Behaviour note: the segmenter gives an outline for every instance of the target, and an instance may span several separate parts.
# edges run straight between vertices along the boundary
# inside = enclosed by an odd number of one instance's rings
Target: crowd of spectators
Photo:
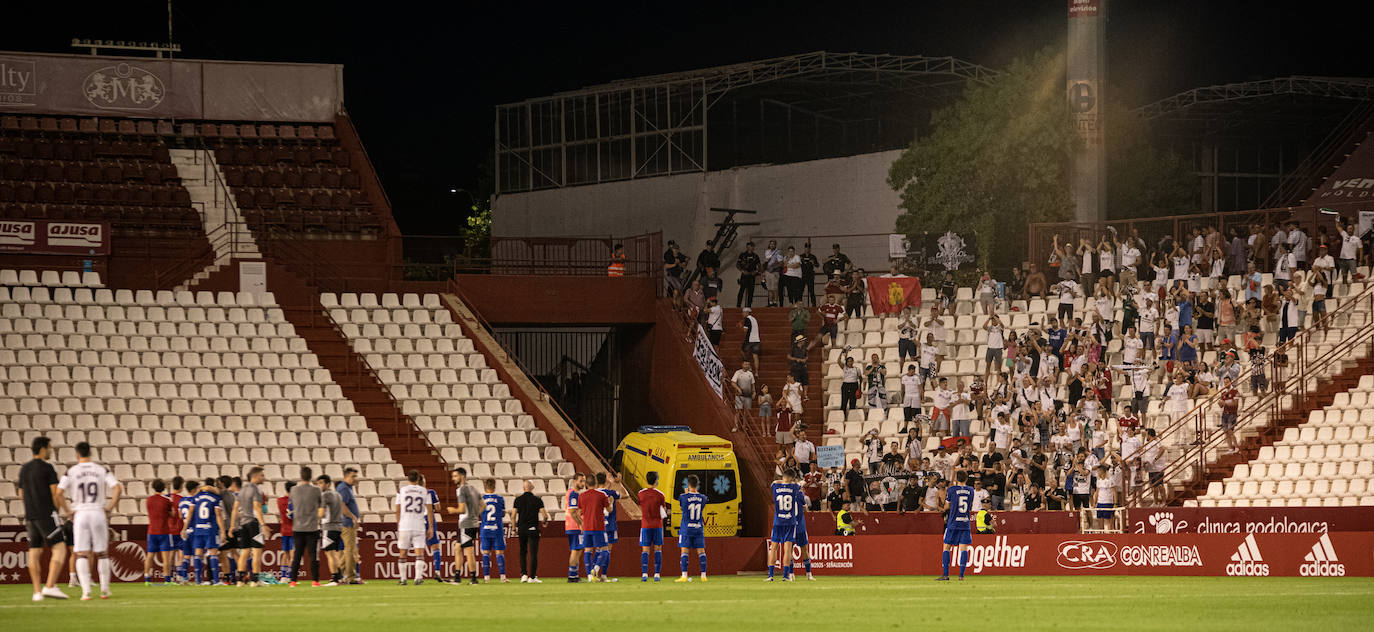
[[[815,467],[817,449],[798,420],[808,400],[805,360],[815,348],[841,346],[840,323],[864,315],[865,275],[836,246],[821,267],[828,278],[821,303],[802,304],[818,263],[808,245],[800,255],[771,241],[761,257],[749,243],[736,261],[742,277],[736,305],[749,306],[756,277],[768,290],[768,305],[791,305],[792,367],[778,391],[770,392],[750,367],[757,366],[757,320],[744,310],[746,361],[729,380],[737,409],[755,413],[777,438],[777,468],[803,471],[812,509],[837,511],[848,501],[856,511],[934,511],[942,489],[958,470],[969,472],[980,508],[995,510],[1077,509],[1116,504],[1137,488],[1158,501],[1166,498],[1160,480],[1171,454],[1155,428],[1187,413],[1196,399],[1220,392],[1220,427],[1232,452],[1238,448],[1234,430],[1242,397],[1272,388],[1273,368],[1287,358],[1282,345],[1306,326],[1327,328],[1327,298],[1357,278],[1355,270],[1367,250],[1352,221],[1339,218],[1334,231],[1321,226],[1311,236],[1295,222],[1221,230],[1204,226],[1148,244],[1135,229],[1070,240],[1055,234],[1047,260],[1023,263],[1001,280],[982,270],[969,282],[983,365],[980,375],[943,375],[960,284],[948,272],[934,284],[937,301],[920,310],[909,308],[898,315],[898,362],[891,366],[874,353],[856,359],[847,345],[838,353],[839,409],[902,407],[901,436],[883,438],[876,427],[862,437],[848,469]],[[1013,329],[1006,317],[1011,300],[1046,299],[1054,308],[1039,321]],[[701,291],[703,317],[716,343],[724,324],[716,295]],[[822,322],[820,336],[805,336],[811,319]],[[888,393],[888,375],[898,375],[901,393]],[[1128,384],[1131,397],[1115,399],[1116,386]],[[982,420],[975,438],[972,420]],[[693,285],[687,302],[698,300]]]

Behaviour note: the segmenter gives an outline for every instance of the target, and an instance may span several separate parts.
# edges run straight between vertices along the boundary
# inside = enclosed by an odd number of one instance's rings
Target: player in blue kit
[[[679,537],[681,577],[674,582],[680,583],[691,582],[688,576],[689,564],[689,553],[694,550],[698,556],[701,582],[707,581],[707,560],[704,543],[704,517],[707,500],[706,496],[698,492],[699,480],[696,475],[689,475],[686,480],[686,490],[677,498],[683,515],[679,527]]]
[[[584,490],[585,480],[585,474],[577,473],[568,487],[565,497],[564,506],[566,515],[564,528],[568,539],[570,552],[568,583],[578,583],[580,570],[583,559],[583,550],[581,530],[582,526],[581,510],[579,506],[579,495]]]
[[[781,562],[783,573],[783,581],[792,581],[792,543],[795,537],[797,518],[800,508],[797,503],[798,496],[802,493],[800,486],[795,483],[796,471],[789,468],[783,472],[781,481],[772,483],[771,492],[775,510],[772,532],[769,540],[768,575],[765,581],[773,581],[775,572],[775,562]]]
[[[428,514],[426,516],[426,529],[429,534],[426,543],[431,556],[433,571],[433,576],[442,582],[442,549],[437,526],[437,521],[441,514],[441,508],[438,493],[432,488],[428,488],[426,479],[422,474],[418,484],[426,489],[429,498],[429,502],[433,507],[433,512],[435,524],[430,525]]]
[[[191,480],[184,483],[185,494],[179,499],[176,509],[181,517],[183,533],[190,534],[191,518],[194,508],[194,498],[200,485],[197,481]],[[193,539],[189,534],[179,538],[181,546],[182,560],[178,573],[181,581],[185,583],[192,579],[191,572],[192,561],[196,558]]]
[[[617,508],[616,504],[622,496],[616,488],[624,489],[620,486],[618,474],[607,474],[603,472],[597,474],[598,489],[608,498],[609,511],[606,517],[605,531],[607,547],[600,553],[599,565],[602,570],[603,578],[609,569],[610,557],[613,545],[618,542]],[[609,578],[605,581],[616,582],[617,578]]]
[[[948,581],[951,562],[951,553],[956,550],[959,554],[959,578],[962,582],[968,564],[971,545],[970,515],[973,505],[974,490],[967,485],[967,473],[959,470],[956,474],[956,484],[947,488],[944,504],[948,512],[946,529],[944,535],[942,553],[942,575],[936,581]]]
[[[480,541],[481,563],[485,583],[491,580],[491,560],[495,556],[501,583],[508,583],[505,568],[505,557],[504,552],[506,548],[504,521],[511,511],[506,508],[504,497],[495,493],[496,483],[495,479],[485,479],[484,484],[483,506],[480,521]]]
[[[228,533],[221,497],[211,484],[202,487],[192,499],[191,514],[187,524],[194,551],[194,570],[195,582],[201,585],[211,585],[220,582],[220,565],[218,556],[221,545],[221,534]],[[208,569],[203,567],[208,555]],[[208,574],[203,576],[203,570],[208,570]]]
[[[793,505],[797,508],[796,527],[792,545],[800,551],[808,581],[815,581],[812,571],[808,537],[805,516],[805,511],[809,500],[798,483],[795,504]]]

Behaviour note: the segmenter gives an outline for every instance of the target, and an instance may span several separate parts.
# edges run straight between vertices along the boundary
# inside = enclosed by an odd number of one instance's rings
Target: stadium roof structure
[[[1263,80],[1223,84],[1195,88],[1137,108],[1134,112],[1147,120],[1158,121],[1168,127],[1188,128],[1192,132],[1222,132],[1240,126],[1256,125],[1269,126],[1299,122],[1323,124],[1322,120],[1330,116],[1341,116],[1365,103],[1374,102],[1374,78],[1292,76]]]
[[[930,112],[953,101],[970,83],[985,83],[999,72],[958,58],[829,52],[822,51],[696,70],[624,79],[496,107],[497,191],[504,193],[693,172],[751,164],[792,162],[905,147],[928,124]]]

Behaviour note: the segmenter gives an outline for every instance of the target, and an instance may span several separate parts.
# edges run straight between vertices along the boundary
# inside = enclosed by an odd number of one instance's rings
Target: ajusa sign
[[[16,252],[40,254],[108,255],[110,250],[109,225],[105,223],[64,222],[40,220],[27,221],[0,221],[0,252]]]

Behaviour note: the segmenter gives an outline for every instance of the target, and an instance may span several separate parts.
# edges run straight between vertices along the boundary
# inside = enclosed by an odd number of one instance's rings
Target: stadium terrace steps
[[[345,396],[352,401],[358,414],[365,418],[370,429],[376,432],[382,444],[390,450],[394,460],[407,470],[416,469],[426,476],[428,486],[435,489],[442,499],[452,499],[454,491],[445,464],[409,417],[402,413],[399,406],[360,355],[354,352],[343,335],[320,305],[318,291],[278,264],[268,263],[270,283],[280,296],[287,297],[282,304],[284,315],[295,327],[298,336],[304,339],[323,367],[329,370]]]
[[[689,425],[697,432],[722,436],[732,441],[740,469],[741,517],[741,535],[765,537],[770,533],[772,516],[770,484],[774,479],[774,453],[776,449],[771,433],[761,433],[767,442],[757,440],[759,432],[730,432],[736,421],[732,403],[719,398],[701,370],[694,354],[694,331],[668,299],[659,299],[656,304],[655,347],[663,344],[662,364],[654,367],[651,394],[654,410],[660,423]]]
[[[760,366],[754,367],[759,386],[767,384],[773,399],[773,411],[778,411],[778,402],[789,371],[790,331],[789,308],[777,307],[753,308],[752,314],[759,323],[761,340],[760,351]],[[825,393],[824,386],[824,363],[829,347],[824,344],[811,350],[808,356],[808,371],[810,384],[807,388],[808,400],[803,402],[802,420],[807,424],[807,437],[819,446],[823,442]],[[717,351],[725,368],[723,379],[727,381],[740,366],[742,359],[740,348],[744,338],[742,310],[728,307],[724,312],[724,330]],[[771,422],[768,431],[755,441],[771,461],[778,446],[772,437]],[[807,328],[808,339],[813,339],[820,331],[821,315],[813,309]],[[753,418],[757,420],[757,404],[753,409]]]
[[[259,259],[261,255],[253,235],[245,223],[223,182],[223,176],[212,152],[192,149],[170,149],[170,158],[192,202],[199,210],[201,221],[214,253],[212,261],[173,289],[178,290],[197,289],[204,280],[227,266],[236,258]]]
[[[1195,500],[1204,495],[1211,483],[1220,482],[1235,475],[1238,466],[1252,464],[1259,456],[1262,448],[1276,444],[1282,439],[1288,429],[1297,428],[1308,422],[1313,412],[1323,410],[1334,402],[1338,394],[1357,388],[1363,376],[1374,374],[1374,357],[1354,358],[1354,364],[1340,373],[1320,382],[1316,390],[1308,393],[1303,405],[1286,410],[1270,420],[1269,424],[1255,435],[1241,438],[1239,455],[1221,456],[1209,465],[1203,478],[1192,486],[1182,489],[1170,504],[1176,505]]]

